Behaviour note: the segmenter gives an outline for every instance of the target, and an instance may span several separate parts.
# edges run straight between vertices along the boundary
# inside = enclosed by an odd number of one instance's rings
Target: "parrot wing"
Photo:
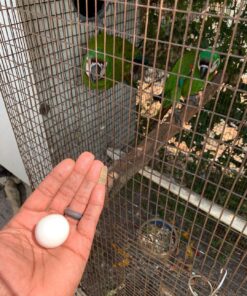
[[[172,69],[170,74],[166,81],[165,86],[165,99],[163,104],[165,108],[172,105],[174,100],[179,101],[179,100],[181,96],[184,83],[186,79],[186,76],[189,76],[192,68],[191,67],[193,66],[195,57],[195,52],[193,51],[189,51],[184,54],[183,57],[178,60]],[[180,68],[180,73],[178,73],[179,71],[179,66]],[[181,62],[181,67],[180,65]]]
[[[191,79],[186,79],[184,83],[182,91],[182,95],[186,98],[189,96],[197,95],[199,92],[204,90],[206,86],[206,81],[201,79],[200,78],[200,73],[197,67],[194,72],[193,79],[191,76]],[[208,78],[208,81],[211,81],[214,75],[215,74],[210,74]],[[191,90],[190,87],[190,83],[191,85]],[[192,79],[192,84],[191,82]]]
[[[177,61],[171,70],[171,72],[168,77],[165,84],[164,96],[164,100],[162,105],[161,118],[165,117],[164,116],[171,107],[174,101],[178,102],[182,94],[182,92],[183,86],[186,80],[186,76],[189,76],[191,72],[192,67],[194,63],[195,57],[195,51],[188,51],[184,53],[183,57],[177,60]]]

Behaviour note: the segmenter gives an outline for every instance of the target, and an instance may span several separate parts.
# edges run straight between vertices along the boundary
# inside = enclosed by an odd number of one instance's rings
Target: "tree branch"
[[[174,116],[170,115],[165,122],[158,124],[156,128],[149,132],[143,141],[136,147],[126,154],[119,160],[115,160],[109,174],[108,183],[111,190],[111,194],[117,193],[135,174],[152,160],[157,151],[167,143],[171,138],[182,130],[182,127],[175,122]],[[218,73],[211,82],[209,82],[204,92],[201,97],[200,101],[199,106],[189,105],[187,104],[183,106],[181,110],[180,117],[181,122],[188,122],[193,116],[197,114],[206,103],[213,97],[223,84],[221,83],[222,79],[221,75],[222,74]],[[223,81],[227,80],[226,74]]]

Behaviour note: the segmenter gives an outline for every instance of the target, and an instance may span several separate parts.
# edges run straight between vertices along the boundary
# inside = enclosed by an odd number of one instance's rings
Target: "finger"
[[[40,184],[37,189],[33,192],[23,205],[23,209],[24,208],[35,211],[41,211],[45,210],[53,198],[57,193],[62,185],[69,176],[73,170],[75,163],[72,159],[66,159],[59,163],[47,176]]]
[[[97,224],[104,205],[105,193],[105,185],[101,184],[97,184],[94,189],[92,193],[88,204],[82,218],[79,223],[78,226],[78,232],[80,233],[81,237],[81,245],[85,247],[88,252],[90,251],[91,246],[96,229]]]
[[[49,207],[49,211],[55,211],[55,212],[63,214],[64,213],[64,209],[68,206],[83,181],[89,170],[94,162],[94,155],[88,152],[83,152],[77,160],[75,164],[74,169],[70,175],[66,180],[62,186],[60,188],[58,192],[52,201]]]
[[[74,211],[81,213],[83,213],[87,205],[92,192],[94,188],[97,184],[103,167],[104,167],[102,162],[97,160],[96,160],[91,167],[80,186],[76,194],[69,205],[69,208]],[[78,222],[71,218],[67,218],[72,222]]]

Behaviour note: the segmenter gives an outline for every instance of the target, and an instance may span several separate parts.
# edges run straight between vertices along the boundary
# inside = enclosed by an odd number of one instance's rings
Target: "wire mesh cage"
[[[246,110],[247,98],[247,74],[246,63],[247,41],[247,4],[245,0],[167,0],[109,0],[105,1],[57,0],[0,0],[0,6],[0,74],[1,90],[24,164],[31,183],[34,188],[56,163],[67,157],[76,158],[83,150],[90,150],[110,167],[108,180],[109,194],[96,234],[90,260],[80,287],[89,295],[247,295],[247,222],[246,178],[247,136]]]

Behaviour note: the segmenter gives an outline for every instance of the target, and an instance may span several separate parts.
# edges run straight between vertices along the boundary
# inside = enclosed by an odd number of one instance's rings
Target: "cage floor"
[[[86,276],[82,283],[88,295],[107,296],[115,295],[146,296],[174,296],[191,295],[188,288],[188,282],[192,273],[203,275],[206,279],[210,272],[210,281],[214,287],[218,284],[222,263],[216,262],[208,256],[203,265],[203,271],[201,268],[204,258],[203,254],[195,258],[192,269],[188,270],[185,266],[180,263],[179,256],[172,256],[167,260],[162,260],[147,252],[140,246],[137,235],[140,221],[145,222],[145,212],[141,213],[137,204],[127,204],[125,196],[121,196],[118,201],[112,201],[104,213],[101,222],[97,231],[92,254]],[[246,272],[245,268],[247,261],[245,261],[228,287],[226,291],[222,288],[220,295],[233,295],[239,282],[243,282]],[[230,278],[238,266],[238,262],[242,254],[234,254],[227,267],[228,274],[228,278]],[[200,283],[197,287],[202,295],[209,295],[209,291],[206,284]],[[244,285],[237,295],[245,295],[247,291],[247,285]],[[95,278],[93,285],[89,280]],[[182,253],[184,246],[179,246]]]

